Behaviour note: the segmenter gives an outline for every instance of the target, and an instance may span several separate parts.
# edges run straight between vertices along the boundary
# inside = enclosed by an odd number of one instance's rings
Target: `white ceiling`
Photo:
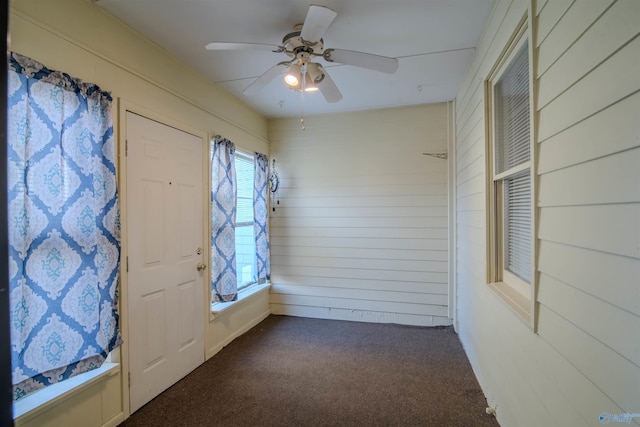
[[[188,65],[249,104],[266,117],[299,116],[302,110],[308,115],[439,102],[454,99],[461,80],[470,64],[477,44],[493,6],[493,0],[96,0],[96,3]],[[343,100],[328,104],[320,93],[306,94],[302,100],[300,93],[290,90],[280,78],[275,79],[257,95],[248,98],[241,92],[259,76],[276,63],[290,59],[285,54],[266,51],[208,51],[204,46],[211,42],[248,42],[280,45],[284,35],[292,31],[294,25],[303,22],[311,1],[335,9],[337,16],[324,35],[324,47],[351,50],[398,58],[400,69],[391,75],[360,68],[316,60],[323,64],[343,95]]]

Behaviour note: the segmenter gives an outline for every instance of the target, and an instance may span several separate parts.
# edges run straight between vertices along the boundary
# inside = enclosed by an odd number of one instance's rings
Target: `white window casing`
[[[534,121],[532,49],[526,17],[524,17],[507,47],[497,62],[485,85],[487,124],[487,280],[490,287],[526,322],[535,329],[534,309],[535,287],[535,176]]]

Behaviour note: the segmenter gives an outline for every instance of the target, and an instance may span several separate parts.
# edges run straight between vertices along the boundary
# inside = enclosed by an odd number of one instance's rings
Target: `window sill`
[[[69,398],[75,394],[83,392],[87,388],[105,378],[118,374],[120,371],[120,364],[105,362],[101,367],[49,386],[35,392],[13,403],[13,416],[15,421],[23,421],[41,414],[62,401]]]
[[[531,319],[532,319],[531,306],[531,300],[518,291],[506,282],[496,282],[487,284],[491,290],[512,310],[530,327],[533,327]]]
[[[246,301],[250,300],[252,296],[269,290],[271,285],[268,281],[267,283],[256,285],[240,292],[239,292],[237,300],[232,302],[216,303],[212,303],[211,306],[210,320],[216,317],[226,313],[243,305]]]

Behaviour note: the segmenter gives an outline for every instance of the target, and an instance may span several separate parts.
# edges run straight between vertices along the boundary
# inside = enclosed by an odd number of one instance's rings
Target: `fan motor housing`
[[[321,56],[323,52],[323,40],[321,39],[316,42],[308,42],[300,37],[301,31],[294,31],[284,36],[283,39],[282,44],[286,49],[285,53],[291,57],[294,58],[305,61],[309,61],[312,55],[317,55]]]

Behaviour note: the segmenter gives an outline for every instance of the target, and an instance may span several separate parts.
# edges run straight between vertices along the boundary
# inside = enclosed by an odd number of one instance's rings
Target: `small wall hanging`
[[[430,153],[422,153],[423,155],[427,155],[435,158],[444,159],[448,159],[448,153],[446,152],[432,152]]]
[[[279,205],[278,193],[280,182],[279,176],[276,170],[276,161],[274,158],[272,161],[272,167],[271,172],[269,176],[269,186],[271,197],[272,210],[274,213],[276,209],[275,206],[276,205]],[[275,205],[274,204],[275,200]]]

